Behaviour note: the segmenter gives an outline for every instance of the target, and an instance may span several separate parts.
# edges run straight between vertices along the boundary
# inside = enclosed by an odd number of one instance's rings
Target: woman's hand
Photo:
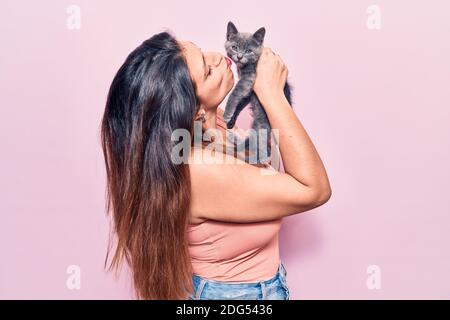
[[[253,86],[253,90],[265,108],[269,103],[265,103],[284,96],[284,88],[288,74],[288,70],[286,66],[279,55],[274,53],[269,47],[263,47],[262,52],[257,64],[256,71],[256,78]]]

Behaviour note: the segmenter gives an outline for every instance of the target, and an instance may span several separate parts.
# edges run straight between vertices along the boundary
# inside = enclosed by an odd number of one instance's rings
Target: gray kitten
[[[270,161],[271,150],[270,139],[271,127],[266,113],[252,88],[256,77],[256,65],[262,50],[263,42],[265,34],[265,27],[259,29],[253,34],[238,31],[234,24],[230,21],[227,26],[227,30],[225,46],[227,56],[235,62],[239,76],[239,80],[230,94],[225,108],[223,117],[228,129],[233,128],[238,116],[245,106],[250,102],[253,118],[250,134],[244,141],[245,149],[250,148],[250,153],[256,155],[256,163],[259,164]],[[284,89],[284,93],[290,105],[292,106],[291,95],[292,87],[286,82]],[[248,156],[244,160],[249,163]],[[239,145],[243,141],[238,141]],[[256,151],[258,145],[259,152]]]

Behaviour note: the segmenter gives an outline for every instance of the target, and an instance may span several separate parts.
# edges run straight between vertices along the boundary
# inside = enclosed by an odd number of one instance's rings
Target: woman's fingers
[[[265,52],[268,54],[275,54],[271,48],[269,47],[264,47]]]
[[[284,79],[287,79],[288,73],[288,69],[285,65],[282,72],[282,74]]]
[[[278,59],[283,67],[285,66],[284,62],[279,54],[276,54],[277,59]]]

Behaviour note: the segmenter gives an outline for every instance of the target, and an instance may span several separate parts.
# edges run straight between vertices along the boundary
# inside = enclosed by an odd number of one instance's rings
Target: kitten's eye
[[[253,52],[249,49],[245,50],[245,53],[249,53]]]
[[[237,46],[234,45],[230,48],[233,50],[237,50]]]

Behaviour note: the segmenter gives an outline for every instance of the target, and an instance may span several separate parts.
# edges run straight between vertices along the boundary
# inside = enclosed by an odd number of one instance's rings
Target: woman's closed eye
[[[210,76],[211,74],[212,69],[211,66],[208,66],[208,71],[207,76]]]

